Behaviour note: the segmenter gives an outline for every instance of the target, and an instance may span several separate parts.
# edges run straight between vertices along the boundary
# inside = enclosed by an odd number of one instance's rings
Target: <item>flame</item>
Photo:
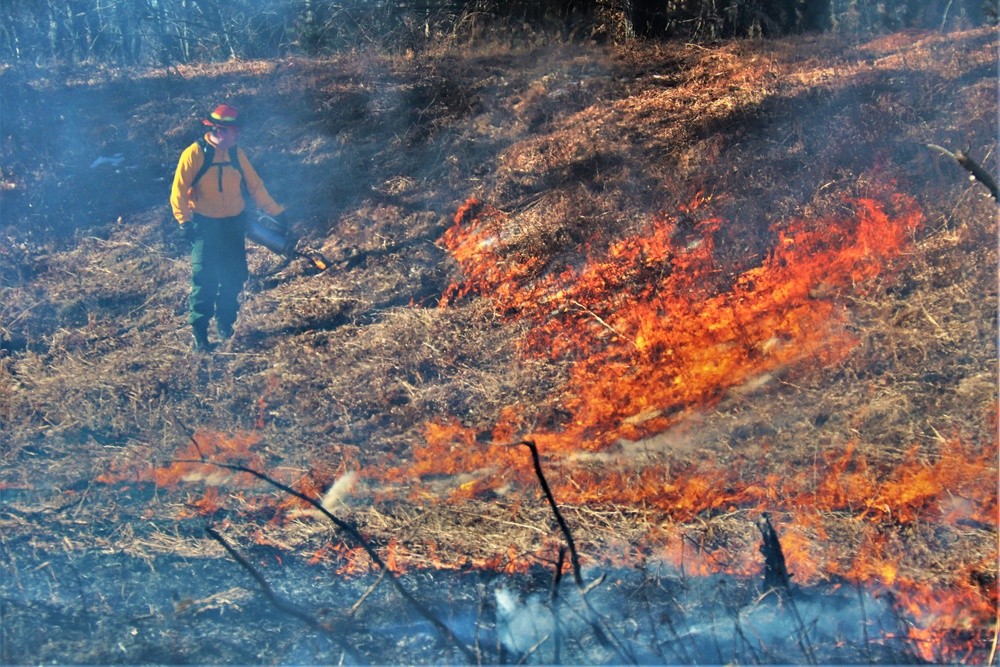
[[[570,418],[560,429],[533,428],[527,409],[508,405],[488,432],[444,416],[427,423],[412,460],[360,470],[359,477],[380,480],[385,498],[404,488],[412,501],[459,502],[509,487],[534,488],[535,476],[520,440],[532,438],[552,464],[583,450],[601,451],[667,430],[688,409],[710,406],[735,386],[749,385],[786,365],[830,364],[846,357],[856,343],[842,296],[864,294],[878,277],[890,275],[924,219],[912,198],[891,194],[848,201],[850,215],[794,220],[773,229],[774,247],[761,263],[729,278],[716,259],[715,239],[727,222],[710,213],[711,198],[700,192],[676,213],[659,216],[641,233],[589,252],[583,265],[557,268],[504,247],[505,214],[473,198],[460,208],[442,240],[462,268],[464,280],[448,287],[441,299],[441,308],[474,294],[488,298],[502,316],[527,325],[518,347],[527,358],[568,361],[570,370],[557,399]],[[787,565],[799,584],[848,581],[889,596],[909,625],[903,630],[920,658],[930,661],[961,661],[987,644],[984,629],[996,620],[997,588],[976,582],[975,572],[991,571],[988,563],[967,564],[961,573],[944,572],[933,584],[909,565],[905,548],[885,526],[997,524],[995,443],[968,442],[957,436],[942,443],[932,457],[915,444],[894,468],[869,459],[860,441],[824,453],[808,468],[789,476],[747,474],[745,469],[766,470],[765,461],[740,460],[724,467],[711,461],[637,469],[575,468],[571,479],[559,474],[548,479],[560,503],[641,506],[661,511],[667,524],[650,528],[648,544],[611,550],[620,564],[656,558],[689,575],[758,575],[763,566],[756,549],[711,544],[684,531],[703,514],[739,512],[750,518],[765,509],[775,517]],[[487,555],[442,554],[432,542],[413,549],[393,539],[379,550],[390,570],[400,573],[413,566],[524,572],[537,562],[555,562],[560,542],[554,537],[530,555],[513,544]],[[257,480],[210,470],[201,464],[175,462],[161,469],[137,464],[111,469],[97,479],[108,484],[136,480],[176,490],[182,482],[206,482],[210,488],[181,512],[211,514],[223,505],[215,485],[225,482],[247,488]],[[257,435],[200,432],[176,458],[236,461],[253,468],[266,469],[254,449]],[[339,543],[317,549],[311,562],[333,561],[342,576],[370,573],[374,566],[365,550]],[[848,516],[857,530],[853,558],[832,556],[824,517]],[[276,525],[303,506],[297,498],[244,501],[249,511],[268,507]],[[319,499],[330,482],[310,473],[293,483],[297,490]],[[681,228],[681,214],[697,219],[693,230]],[[266,396],[259,401],[258,424],[263,424]]]
[[[451,492],[452,501],[517,480],[531,485],[532,473],[518,449],[500,446],[523,437],[533,439],[552,461],[585,449],[606,451],[622,440],[637,440],[667,430],[685,410],[712,405],[730,388],[751,383],[790,363],[824,365],[844,360],[856,343],[841,295],[864,295],[877,277],[891,275],[924,219],[912,198],[888,192],[848,201],[850,215],[796,220],[772,230],[776,243],[764,262],[726,281],[715,257],[715,237],[726,222],[705,211],[711,199],[700,193],[676,214],[654,219],[643,233],[613,243],[579,267],[557,268],[504,247],[505,213],[472,198],[463,205],[442,240],[461,268],[465,279],[444,291],[441,308],[474,294],[489,299],[498,314],[529,325],[519,344],[525,357],[570,361],[569,381],[559,390],[559,405],[572,415],[563,428],[525,434],[527,420],[515,405],[505,410],[492,430],[492,442],[453,419],[431,422],[411,465],[391,469],[390,478],[429,481],[443,474],[465,480]],[[898,466],[889,469],[858,454],[858,442],[825,454],[812,468],[789,478],[771,475],[759,480],[708,462],[666,470],[654,465],[641,470],[573,469],[572,479],[553,485],[560,502],[653,507],[682,525],[707,512],[782,512],[781,538],[787,562],[799,584],[847,580],[893,596],[896,608],[911,620],[908,636],[923,659],[958,659],[961,651],[986,645],[986,636],[960,638],[996,621],[997,590],[950,578],[931,585],[909,570],[904,546],[890,539],[882,526],[969,521],[995,526],[997,519],[995,443],[966,443],[957,438],[943,443],[933,460],[922,459],[915,445]],[[658,556],[691,574],[759,572],[760,555],[693,543],[683,537]],[[828,552],[824,515],[848,513],[859,525],[860,542],[851,562],[838,562]],[[680,228],[681,213],[696,219],[694,234]]]
[[[549,271],[542,259],[504,251],[504,213],[473,198],[463,204],[442,240],[461,267],[466,280],[449,286],[441,299],[442,308],[472,293],[488,297],[499,312],[532,325],[519,344],[527,357],[571,360],[569,379],[560,396],[560,405],[572,415],[562,430],[533,432],[530,436],[547,454],[606,449],[621,439],[636,440],[665,430],[688,408],[713,404],[730,388],[746,383],[793,362],[827,364],[844,358],[856,342],[848,331],[848,315],[835,297],[842,292],[858,293],[870,279],[892,270],[892,260],[907,249],[912,232],[922,224],[923,216],[913,200],[901,195],[853,200],[851,216],[796,220],[774,231],[778,242],[763,263],[720,285],[714,238],[725,222],[705,210],[711,198],[700,192],[675,214],[654,219],[644,233],[611,244],[600,256],[592,252],[584,267]],[[471,473],[499,468],[508,476],[517,455],[477,442],[475,431],[445,419],[426,425],[426,447],[417,448],[412,466],[390,470],[390,478]],[[509,442],[525,430],[517,407],[506,408],[493,430],[493,442]],[[694,236],[680,229],[681,214],[698,216]],[[699,495],[679,495],[673,510],[685,511],[682,498]],[[650,479],[636,497],[650,497]],[[701,491],[711,496],[713,484]]]
[[[222,507],[216,486],[211,486],[206,489],[205,494],[200,499],[188,504],[188,508],[180,510],[179,518],[186,518],[198,516],[207,516],[213,514]]]
[[[166,466],[155,467],[143,460],[132,458],[125,462],[113,463],[108,469],[95,478],[97,482],[110,485],[126,482],[152,483],[159,487],[175,490],[181,482],[203,481],[211,485],[216,485],[232,478],[238,478],[239,482],[245,484],[251,483],[253,477],[245,473],[235,474],[208,467],[195,461],[202,459],[225,463],[238,463],[247,467],[264,466],[264,460],[252,450],[261,441],[257,433],[238,432],[232,435],[206,430],[200,430],[193,435],[188,443],[174,454],[172,462]]]
[[[592,256],[583,268],[548,272],[541,258],[505,254],[502,240],[503,212],[470,199],[442,240],[463,269],[465,281],[448,287],[441,302],[444,307],[471,293],[489,297],[497,311],[533,324],[520,346],[527,356],[574,361],[562,406],[574,414],[570,425],[560,434],[537,434],[549,450],[605,449],[620,438],[636,439],[661,431],[676,420],[670,415],[685,408],[712,404],[728,389],[792,362],[831,363],[845,357],[856,342],[847,330],[847,314],[834,298],[845,289],[855,294],[861,285],[891,268],[891,260],[906,249],[911,233],[922,224],[922,214],[911,199],[895,195],[886,202],[866,198],[850,202],[855,213],[842,217],[795,221],[776,232],[778,243],[761,266],[746,270],[728,285],[719,285],[713,238],[725,221],[705,214],[697,224],[698,238],[684,241],[675,215],[655,220],[646,233],[611,244],[602,257]],[[698,210],[705,200],[700,194],[684,211]]]
[[[266,463],[256,450],[260,440],[259,434],[252,432],[239,432],[228,434],[202,429],[193,435],[188,443],[177,450],[171,462],[158,466],[152,465],[141,457],[134,457],[123,463],[114,464],[95,478],[97,482],[110,485],[118,485],[125,491],[129,483],[152,484],[159,488],[177,491],[184,485],[202,484],[206,487],[202,496],[196,500],[189,500],[177,513],[177,519],[208,516],[228,507],[238,506],[240,515],[253,515],[265,509],[277,509],[278,521],[287,509],[302,504],[296,499],[286,499],[280,503],[273,497],[245,496],[245,490],[261,489],[261,481],[249,473],[227,470],[200,462],[201,460],[238,465],[254,470],[266,470]],[[234,490],[230,493],[219,494],[219,486]]]

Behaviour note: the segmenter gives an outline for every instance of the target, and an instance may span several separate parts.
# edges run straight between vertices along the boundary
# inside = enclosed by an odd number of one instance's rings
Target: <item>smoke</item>
[[[322,507],[331,513],[340,506],[346,506],[345,498],[355,490],[357,478],[357,474],[353,471],[344,474],[333,483],[324,496],[321,502]]]
[[[523,602],[505,587],[501,587],[494,592],[497,606],[497,628],[500,639],[507,650],[519,654],[523,654],[552,636],[554,627],[553,614],[542,604],[540,595],[532,595]]]
[[[752,581],[719,574],[692,578],[680,574],[663,562],[652,567],[659,573],[654,580],[620,569],[608,572],[607,582],[593,588],[587,597],[607,631],[641,664],[802,663],[821,656],[842,664],[897,662],[904,648],[894,640],[904,635],[892,598],[843,582],[808,588],[793,587],[787,594],[763,593]],[[496,638],[519,664],[551,664],[554,659],[573,664],[607,664],[617,656],[609,646],[596,640],[577,597],[567,588],[554,610],[544,592],[521,596],[503,583],[493,590],[496,607]]]

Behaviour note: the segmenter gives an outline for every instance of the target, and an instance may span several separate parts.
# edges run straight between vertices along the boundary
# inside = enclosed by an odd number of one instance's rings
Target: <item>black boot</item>
[[[193,343],[194,350],[202,352],[211,352],[214,346],[208,341],[207,327],[193,326],[194,344]]]

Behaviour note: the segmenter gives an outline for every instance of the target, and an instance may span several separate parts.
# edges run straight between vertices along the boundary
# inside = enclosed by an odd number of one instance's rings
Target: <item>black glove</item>
[[[195,230],[195,226],[193,222],[189,221],[180,224],[181,233],[183,238],[188,241],[193,243],[196,237]]]

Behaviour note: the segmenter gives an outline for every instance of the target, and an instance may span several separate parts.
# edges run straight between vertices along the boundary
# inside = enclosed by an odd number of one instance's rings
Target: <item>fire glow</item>
[[[775,232],[775,248],[762,263],[720,284],[714,237],[725,221],[707,213],[711,200],[700,194],[682,212],[700,220],[693,233],[678,230],[677,218],[667,215],[652,222],[646,232],[614,243],[579,266],[550,273],[539,259],[504,253],[504,213],[471,199],[460,209],[442,241],[462,267],[466,279],[445,291],[442,308],[472,294],[487,297],[504,317],[529,324],[519,346],[525,357],[571,362],[568,379],[558,398],[569,416],[559,428],[535,428],[522,405],[506,408],[488,435],[448,417],[427,423],[412,462],[398,467],[372,466],[356,473],[391,500],[393,484],[407,488],[411,501],[441,500],[430,479],[463,475],[447,499],[456,503],[508,487],[537,488],[526,451],[515,443],[533,439],[556,472],[548,479],[560,504],[641,507],[660,512],[666,522],[652,527],[647,538],[611,554],[586,554],[589,562],[625,566],[661,561],[689,575],[758,576],[764,567],[757,549],[699,545],[678,535],[705,513],[740,513],[749,519],[766,510],[775,518],[787,564],[799,586],[856,584],[872,595],[885,595],[905,622],[905,640],[923,660],[961,662],[982,659],[996,615],[996,584],[977,580],[977,572],[992,572],[990,563],[967,563],[963,572],[942,572],[933,582],[913,571],[895,529],[924,525],[997,524],[996,444],[945,440],[930,459],[913,445],[900,464],[890,468],[869,459],[860,441],[826,452],[793,476],[768,475],[766,461],[742,457],[724,466],[708,461],[684,465],[633,467],[568,467],[577,453],[612,454],[620,443],[644,439],[671,428],[686,411],[712,407],[729,390],[789,366],[828,365],[844,360],[856,343],[843,297],[864,295],[876,278],[890,276],[923,221],[918,207],[907,197],[890,195],[850,201],[851,215],[793,222]],[[204,498],[186,504],[184,516],[211,514],[224,503],[213,484],[250,488],[257,482],[245,474],[213,473],[197,463],[174,463],[170,467],[108,474],[101,482],[145,481],[175,489],[179,482],[203,481],[210,486]],[[489,558],[451,554],[433,544],[422,544],[420,563],[444,570],[478,568],[501,572],[524,572],[542,560],[555,561],[561,543],[551,535],[531,558],[503,544]],[[199,433],[177,459],[236,461],[253,469],[265,469],[254,449],[256,435]],[[364,549],[332,542],[313,553],[313,561],[334,562],[340,575],[353,576],[373,571]],[[825,516],[850,516],[855,544],[850,558],[831,554]],[[243,499],[242,513],[268,507],[274,526],[301,509],[298,499]],[[398,574],[413,567],[407,545],[393,539],[384,550],[385,565]],[[331,481],[308,474],[296,481],[295,488],[318,499]]]
[[[830,365],[846,358],[857,341],[849,332],[848,313],[839,295],[862,296],[877,277],[890,275],[924,220],[913,199],[893,194],[849,201],[854,214],[793,222],[776,232],[775,248],[762,263],[720,288],[713,236],[726,221],[699,211],[710,201],[700,193],[681,213],[699,212],[696,239],[678,232],[678,217],[668,215],[654,221],[647,232],[610,245],[600,256],[591,256],[582,268],[552,272],[537,258],[505,252],[502,236],[506,214],[472,199],[460,208],[442,241],[460,265],[466,280],[447,289],[442,307],[471,294],[489,298],[496,312],[531,325],[519,344],[524,356],[572,362],[560,405],[571,414],[560,429],[531,429],[517,406],[505,410],[486,445],[476,431],[449,419],[432,423],[411,467],[394,471],[398,479],[469,472],[480,476],[452,492],[456,501],[511,482],[532,483],[523,452],[496,445],[530,438],[553,462],[582,450],[602,451],[667,430],[685,410],[710,407],[731,389],[791,364]],[[849,445],[844,451],[827,453],[822,461],[795,478],[754,479],[735,468],[665,469],[654,466],[640,471],[572,470],[572,479],[554,489],[561,502],[655,507],[676,522],[691,521],[702,511],[783,511],[783,545],[798,584],[845,579],[894,596],[896,607],[913,622],[908,635],[917,654],[928,660],[966,660],[990,641],[985,632],[996,622],[996,584],[976,585],[967,575],[941,587],[904,574],[904,548],[889,541],[879,526],[924,521],[951,523],[959,519],[995,526],[997,518],[995,442],[978,446],[949,441],[942,446],[937,463],[918,463],[915,446],[897,470],[878,470]],[[850,512],[861,525],[861,544],[852,562],[833,562],[824,552],[823,512]],[[683,539],[679,553],[660,556],[686,558],[688,571],[754,573],[762,567],[752,552],[739,562],[706,554],[686,554]]]
[[[469,293],[489,296],[498,312],[529,320],[533,327],[521,343],[525,354],[574,361],[562,406],[574,415],[570,426],[556,434],[532,434],[545,449],[603,449],[623,437],[632,440],[662,431],[672,422],[668,413],[685,407],[711,405],[728,389],[792,362],[808,360],[825,365],[844,358],[855,342],[845,328],[846,314],[834,297],[842,291],[858,293],[869,280],[887,271],[892,260],[906,248],[910,236],[922,223],[922,216],[912,200],[898,195],[887,204],[868,198],[851,202],[856,215],[795,222],[779,232],[777,245],[762,265],[742,273],[725,291],[718,288],[713,235],[725,221],[705,215],[698,225],[699,238],[678,243],[677,219],[667,216],[653,222],[648,233],[612,244],[602,258],[591,258],[582,269],[539,275],[542,269],[537,258],[502,257],[502,244],[496,235],[504,214],[471,200],[456,214],[456,223],[442,239],[466,273],[466,282],[450,287],[443,298],[444,305]],[[683,212],[698,210],[706,201],[699,195]]]

